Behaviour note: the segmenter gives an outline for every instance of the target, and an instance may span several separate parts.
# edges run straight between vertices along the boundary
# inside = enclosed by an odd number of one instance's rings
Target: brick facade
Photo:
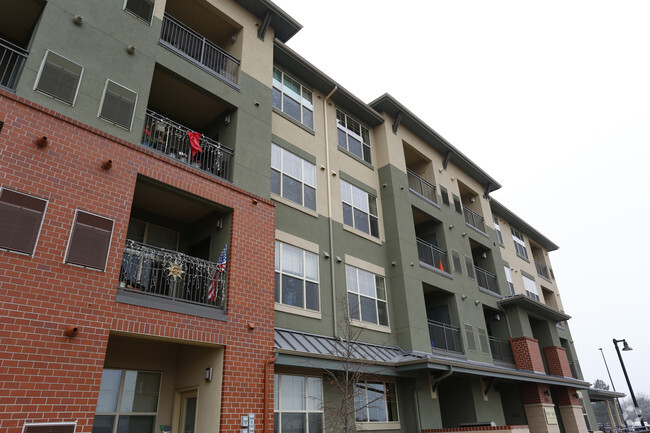
[[[263,413],[264,362],[273,355],[273,310],[274,204],[201,172],[164,158],[145,148],[120,140],[0,89],[0,122],[5,122],[0,135],[0,185],[49,200],[40,236],[33,257],[0,250],[0,408],[0,430],[7,433],[19,433],[25,421],[42,422],[78,421],[77,432],[91,432],[109,334],[115,332],[138,334],[155,339],[225,346],[221,400],[221,432],[238,432],[240,414],[255,413],[261,428]],[[232,209],[232,227],[229,244],[227,321],[220,321],[115,302],[117,285],[137,175],[142,175]],[[64,264],[65,252],[76,208],[114,219],[115,223],[106,270],[102,272]],[[78,326],[80,331],[76,338],[67,338],[63,333],[68,324]],[[34,145],[35,138],[47,136],[50,144],[43,149]],[[100,162],[107,159],[114,161],[111,170],[100,169]],[[272,402],[273,378],[271,373],[266,389]],[[251,330],[247,325],[249,321],[256,326]]]
[[[544,352],[549,370],[549,374],[554,375],[568,377],[572,377],[571,369],[568,360],[565,349],[557,346],[549,346],[544,348]]]
[[[539,383],[522,383],[521,387],[522,401],[524,405],[530,404],[547,403],[553,403],[552,398],[550,393],[550,389],[548,385]]]
[[[510,342],[517,369],[529,370],[542,373],[545,373],[545,370],[538,342],[536,339],[528,337],[520,337],[516,338],[511,338]]]

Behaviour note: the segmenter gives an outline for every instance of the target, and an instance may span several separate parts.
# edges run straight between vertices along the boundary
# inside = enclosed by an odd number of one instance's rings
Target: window
[[[357,122],[339,110],[336,113],[337,118],[338,138],[338,143],[340,147],[346,150],[370,164],[371,160],[370,142],[368,129],[362,126]]]
[[[376,198],[363,190],[347,182],[342,180],[341,185],[343,216],[343,223],[378,238],[379,236],[379,231]]]
[[[161,373],[129,370],[109,369],[104,369],[101,382],[92,433],[116,433],[145,432],[153,432],[155,427],[160,386]]]
[[[316,192],[315,165],[272,143],[272,149],[271,192],[312,210],[316,210]]]
[[[498,218],[495,216],[494,215],[493,219],[497,237],[498,242],[502,245],[504,244],[502,235],[500,227]]]
[[[470,324],[465,323],[464,325],[466,341],[467,345],[469,351],[476,351],[476,344],[474,334],[473,326]]]
[[[130,12],[150,25],[152,19],[155,0],[126,0],[124,7],[124,11],[125,10]]]
[[[468,278],[473,279],[475,278],[474,273],[474,268],[473,259],[467,256],[465,256],[465,262],[467,273]]]
[[[526,293],[527,296],[538,301],[540,300],[539,295],[535,281],[529,278],[524,275],[522,275],[523,280]]]
[[[44,57],[39,74],[36,81],[35,89],[63,102],[74,105],[83,72],[83,67],[53,52],[48,50]]]
[[[384,326],[388,326],[388,314],[385,282],[383,277],[361,269],[346,264],[346,279],[348,295],[349,316],[352,319]]]
[[[447,190],[444,186],[440,185],[439,185],[441,196],[442,201],[446,206],[450,206],[449,195]]]
[[[509,289],[511,295],[515,294],[514,286],[510,269],[508,266],[504,266],[504,269]]]
[[[130,130],[137,100],[137,94],[126,88],[110,80],[107,80],[105,86],[103,97],[100,109],[99,116],[101,118]]]
[[[462,275],[461,261],[460,256],[458,251],[452,250],[452,260],[454,268],[454,272],[458,274]]]
[[[112,220],[85,212],[80,210],[77,210],[67,251],[65,263],[73,264],[96,269],[101,270],[105,269],[111,239],[113,224]]]
[[[526,245],[522,234],[517,230],[511,227],[511,231],[514,244],[517,255],[527,260],[528,260]]]
[[[274,107],[310,128],[313,129],[313,96],[312,91],[308,90],[294,79],[290,77],[275,67],[273,69],[273,90],[272,103]]]
[[[274,433],[323,433],[323,402],[322,379],[318,377],[310,377],[275,374],[274,423]]]
[[[356,384],[355,399],[356,422],[395,422],[399,421],[397,403],[396,388],[394,383],[382,382],[360,382]]]
[[[41,199],[0,187],[0,248],[27,254],[33,254],[38,238],[47,204],[46,200]]]
[[[453,196],[454,207],[456,212],[460,214],[462,214],[462,207],[460,198],[454,194],[452,194]]]
[[[314,311],[319,311],[319,280],[318,255],[284,243],[276,241],[275,246],[275,302]]]

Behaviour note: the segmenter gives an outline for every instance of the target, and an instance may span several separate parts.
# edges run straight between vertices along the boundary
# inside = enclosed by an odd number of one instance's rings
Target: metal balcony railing
[[[496,275],[493,274],[481,268],[475,266],[475,271],[479,288],[484,288],[482,289],[488,290],[492,292],[499,293],[498,285],[497,282]]]
[[[201,136],[198,141],[203,152],[197,152],[192,157],[192,149],[188,133],[191,132],[188,128],[162,116],[151,110],[147,110],[141,144],[152,148],[161,153],[181,162],[227,180],[232,180],[231,166],[234,153],[231,149],[205,136]]]
[[[430,183],[421,177],[411,170],[407,169],[407,173],[409,188],[412,191],[423,197],[427,200],[433,203],[437,204],[437,199],[436,195],[435,186]]]
[[[240,61],[202,36],[168,14],[164,14],[161,34],[159,43],[190,61],[232,84],[238,85],[238,81]]]
[[[538,275],[543,278],[549,281],[550,281],[548,267],[544,264],[535,260],[535,264],[537,272]]]
[[[482,232],[485,233],[485,228],[484,219],[482,216],[463,205],[464,214],[466,223],[470,226],[473,227]]]
[[[0,86],[13,91],[16,89],[17,82],[29,52],[1,38],[0,39]]]
[[[514,358],[511,347],[510,342],[506,340],[502,340],[491,336],[489,336],[489,342],[493,360],[497,360],[514,364]]]
[[[154,247],[128,239],[126,243],[119,279],[119,285],[124,289],[180,302],[200,304],[222,309],[226,307],[226,292],[225,273],[218,272],[218,264],[209,261],[189,256],[180,252]],[[216,299],[208,300],[208,292],[214,283],[216,290]]]
[[[432,348],[437,349],[462,353],[462,347],[460,339],[460,328],[455,326],[431,320],[428,320],[428,324]]]
[[[452,273],[449,267],[447,253],[441,249],[419,238],[417,240],[418,256],[420,262],[448,273]]]

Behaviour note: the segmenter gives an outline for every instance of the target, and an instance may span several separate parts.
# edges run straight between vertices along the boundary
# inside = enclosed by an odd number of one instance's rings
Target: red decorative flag
[[[439,261],[438,267],[441,271],[445,271],[443,264],[440,258]]]
[[[202,150],[201,146],[199,142],[199,138],[203,135],[201,133],[188,131],[187,134],[189,138],[191,149],[191,155],[193,158],[197,151],[198,152],[202,152]]]

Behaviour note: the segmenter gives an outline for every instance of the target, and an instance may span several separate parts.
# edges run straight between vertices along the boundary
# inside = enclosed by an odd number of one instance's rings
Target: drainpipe
[[[267,433],[269,432],[267,419],[271,417],[266,415],[269,414],[269,404],[268,381],[268,373],[270,365],[276,361],[276,357],[274,356],[264,361],[264,391],[263,414],[263,433]]]
[[[323,99],[324,107],[324,120],[325,142],[326,160],[327,196],[328,209],[329,231],[330,266],[333,310],[333,334],[335,338],[338,337],[337,318],[337,308],[336,293],[335,274],[334,263],[336,259],[334,252],[333,223],[332,218],[331,180],[330,165],[329,136],[328,131],[327,102],[338,89],[338,85],[335,85],[331,92]]]

